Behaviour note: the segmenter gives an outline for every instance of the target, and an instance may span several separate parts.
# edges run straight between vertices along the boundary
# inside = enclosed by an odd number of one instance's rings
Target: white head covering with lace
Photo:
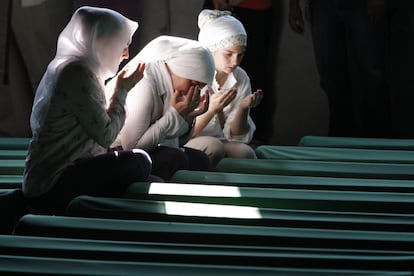
[[[200,30],[198,37],[199,42],[213,52],[231,46],[238,45],[247,46],[247,34],[241,22],[230,14],[232,12],[226,11],[203,9],[198,16],[198,26]]]

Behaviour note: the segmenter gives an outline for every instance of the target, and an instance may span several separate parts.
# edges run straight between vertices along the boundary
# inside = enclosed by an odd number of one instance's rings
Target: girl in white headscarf
[[[185,148],[181,146],[190,138],[195,118],[207,110],[209,95],[200,96],[200,88],[211,84],[214,76],[214,61],[210,52],[197,41],[184,38],[169,36],[161,36],[148,43],[140,53],[130,61],[128,65],[145,62],[146,66],[143,79],[132,89],[127,98],[127,117],[126,122],[113,146],[128,149],[138,148],[146,150],[150,155],[153,161],[153,174],[167,180],[179,169],[200,170],[206,170],[210,169],[208,156],[199,150]]]
[[[247,34],[241,22],[234,17],[227,11],[211,10],[205,9],[199,14],[198,23],[200,30],[198,40],[211,51],[215,62],[215,76],[212,86],[208,111],[198,117],[192,139],[185,146],[201,150],[207,153],[214,167],[223,157],[244,158],[256,158],[255,152],[248,144],[251,140],[256,127],[249,114],[251,108],[258,106],[262,99],[263,95],[260,89],[252,93],[249,77],[243,69],[239,66],[246,50],[247,42]]]
[[[110,9],[90,7],[81,7],[75,11],[70,21],[58,38],[56,56],[50,63],[37,89],[33,105],[30,121],[33,136],[29,148],[24,175],[23,191],[29,201],[30,207],[36,211],[51,213],[62,213],[70,200],[80,194],[115,196],[121,194],[129,183],[146,180],[151,170],[151,160],[146,152],[124,152],[108,153],[107,150],[118,134],[125,120],[125,99],[128,92],[142,77],[145,66],[141,64],[124,70],[116,77],[111,99],[106,103],[104,82],[117,73],[120,62],[128,57],[128,47],[139,24]]]

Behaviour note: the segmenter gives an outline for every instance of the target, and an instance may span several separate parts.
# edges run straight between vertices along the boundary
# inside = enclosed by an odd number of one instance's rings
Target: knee
[[[188,156],[181,150],[177,148],[166,147],[164,146],[160,146],[155,150],[151,152],[152,160],[153,158],[152,174],[160,177],[165,180],[169,180],[177,170],[185,170],[189,168],[190,164]]]
[[[191,148],[200,150],[204,152],[209,158],[210,162],[212,168],[215,168],[218,163],[221,159],[225,157],[225,149],[223,144],[221,140],[215,137],[207,136],[199,136],[201,137],[193,138],[186,146]]]
[[[257,159],[256,153],[252,147],[244,143],[238,142],[231,142],[226,145],[226,155],[227,157],[236,158],[255,159]]]
[[[211,166],[213,168],[215,168],[218,163],[221,159],[225,157],[225,149],[223,144],[220,139],[219,139],[215,137],[206,137],[203,142],[203,151],[206,153],[210,160]]]
[[[244,145],[243,150],[243,152],[242,150],[244,156],[243,158],[253,159],[257,159],[257,156],[253,148],[250,146],[246,144],[242,144]]]
[[[134,156],[136,160],[136,163],[139,164],[139,168],[143,171],[148,172],[148,176],[151,171],[152,167],[152,160],[149,154],[143,150],[139,149],[133,149]]]
[[[218,139],[214,137],[211,137],[210,141],[206,144],[206,148],[205,153],[208,155],[211,162],[212,167],[215,168],[218,163],[221,159],[225,157],[225,149],[223,143]]]
[[[139,149],[133,149],[132,152],[125,151],[123,152],[118,152],[118,159],[120,162],[120,167],[124,169],[124,173],[127,175],[134,175],[138,179],[146,179],[149,175],[151,171],[152,167],[152,162],[151,158],[148,153],[143,150]]]
[[[135,157],[145,166],[150,168],[152,164],[152,160],[149,154],[145,151],[141,149],[132,149],[132,153],[133,152]]]

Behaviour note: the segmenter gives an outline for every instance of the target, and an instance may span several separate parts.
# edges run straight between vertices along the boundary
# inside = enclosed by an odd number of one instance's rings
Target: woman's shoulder
[[[94,87],[97,80],[96,75],[87,63],[81,60],[69,60],[59,65],[60,68],[57,68],[57,82],[56,84],[58,88],[63,90],[79,88],[85,86],[93,85]]]
[[[61,71],[65,74],[71,74],[75,75],[82,76],[93,74],[93,72],[90,65],[88,65],[88,62],[84,60],[80,59],[71,59],[73,60],[68,60],[60,65],[61,69]]]

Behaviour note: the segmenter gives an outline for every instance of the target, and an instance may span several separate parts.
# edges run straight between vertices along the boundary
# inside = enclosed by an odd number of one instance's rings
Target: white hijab
[[[58,38],[56,56],[49,64],[45,73],[37,89],[33,106],[31,120],[32,129],[36,129],[42,125],[46,112],[55,88],[55,83],[60,71],[68,62],[80,60],[90,68],[94,72],[97,79],[100,80],[103,88],[105,80],[115,75],[118,70],[122,53],[125,47],[131,42],[132,36],[138,27],[138,23],[127,18],[115,11],[105,8],[100,8],[85,6],[77,9],[74,13],[71,19]]]
[[[209,50],[202,46],[198,41],[190,39],[172,36],[163,35],[154,39],[145,46],[129,63],[137,63],[142,62],[146,63],[158,61],[164,61],[169,67],[175,75],[186,79],[193,80],[211,85],[214,77],[215,67],[213,58]]]
[[[56,56],[52,63],[60,63],[73,58],[86,59],[99,77],[104,80],[114,76],[118,70],[121,55],[127,43],[131,41],[132,36],[138,27],[138,23],[127,18],[115,11],[105,8],[100,8],[84,6],[75,11],[70,21],[60,35],[58,39]]]
[[[199,32],[198,41],[212,52],[232,46],[237,45],[247,46],[247,34],[241,22],[231,15],[230,11],[226,11],[203,9],[198,16],[198,26],[200,30]]]

